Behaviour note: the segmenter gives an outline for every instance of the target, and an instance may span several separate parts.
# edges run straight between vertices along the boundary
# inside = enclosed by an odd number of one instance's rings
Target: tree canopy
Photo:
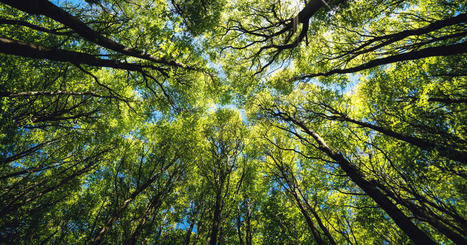
[[[167,0],[0,0],[0,243],[11,244],[404,244],[467,244],[467,7],[465,1],[447,0]]]

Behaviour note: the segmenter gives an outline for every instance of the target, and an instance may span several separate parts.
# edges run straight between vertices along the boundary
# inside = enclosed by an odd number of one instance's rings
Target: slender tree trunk
[[[198,215],[200,208],[195,208],[195,210],[192,216],[189,228],[186,233],[185,237],[185,241],[184,243],[185,245],[189,245],[190,243],[191,235],[196,222],[197,215]]]
[[[308,201],[302,193],[302,192],[298,186],[297,185],[297,189],[300,195],[304,201],[306,206],[307,206],[310,211],[315,218],[319,226],[324,233],[325,233],[326,237],[328,237],[329,243],[333,245],[336,245],[336,243],[333,238],[326,226],[323,223],[317,212],[314,209],[309,203]]]
[[[302,199],[298,196],[297,191],[297,185],[295,185],[295,180],[293,174],[289,173],[288,168],[284,164],[282,160],[275,157],[271,154],[268,154],[274,162],[280,173],[279,177],[285,181],[285,183],[280,183],[287,191],[291,195],[293,196],[298,207],[304,218],[314,238],[319,245],[325,244],[325,241],[321,238],[319,233],[314,225],[312,220],[302,202]]]
[[[238,233],[239,244],[242,245],[244,244],[241,230],[241,211],[240,207],[238,207],[237,222],[236,220],[237,224],[237,235]]]
[[[325,149],[331,158],[337,161],[341,167],[351,179],[355,183],[371,197],[394,221],[416,244],[435,244],[430,237],[413,224],[407,216],[379,190],[378,190],[374,184],[364,179],[358,169],[357,169],[341,155],[329,150],[330,149]]]
[[[57,141],[58,140],[49,140],[47,141],[46,141],[28,149],[14,155],[3,159],[0,159],[0,164],[6,164],[20,159],[33,154],[39,150],[43,147],[53,143]]]
[[[154,215],[159,209],[166,197],[168,196],[172,189],[175,183],[176,183],[180,176],[177,172],[178,171],[174,171],[174,172],[167,181],[162,189],[159,189],[157,194],[152,198],[151,203],[146,213],[141,221],[138,225],[136,229],[131,233],[127,243],[132,245],[136,244],[138,236],[144,227],[146,223],[148,218]]]
[[[246,243],[247,245],[251,245],[252,243],[252,239],[251,222],[251,204],[248,198],[247,200],[247,207],[246,224],[246,238],[245,236]]]
[[[293,190],[289,189],[290,194],[291,193],[295,200],[301,212],[305,219],[307,224],[315,239],[318,245],[322,245],[326,244],[321,237],[319,233],[314,225],[312,220],[306,209],[303,204],[301,199],[300,198],[297,194],[295,190]]]
[[[113,98],[110,96],[102,95],[98,93],[99,91],[78,92],[72,91],[62,91],[59,90],[55,91],[28,91],[12,93],[8,92],[0,92],[0,97],[6,97],[11,98],[24,97],[45,96],[67,95],[74,96],[90,96],[102,98]]]
[[[377,36],[365,42],[356,48],[352,50],[348,51],[343,55],[339,56],[339,59],[346,55],[352,54],[355,58],[355,56],[371,52],[372,51],[377,50],[390,44],[401,40],[407,37],[416,35],[417,36],[423,35],[445,27],[460,24],[462,24],[467,16],[467,14],[461,14],[451,18],[435,21],[423,27],[415,29],[402,31],[397,33],[386,35],[381,36]],[[380,42],[379,44],[375,45],[373,44]]]
[[[0,210],[0,216],[3,216],[27,204],[32,202],[38,198],[50,192],[55,190],[60,187],[77,177],[92,170],[92,169],[95,165],[93,164],[89,164],[91,165],[86,166],[80,170],[75,172],[72,174],[64,178],[57,184],[47,188],[45,190],[35,193],[32,197],[28,198],[20,203],[15,204],[15,202],[28,193],[28,192],[34,190],[31,188],[25,193],[24,193],[13,200],[7,205]]]
[[[219,227],[220,223],[221,209],[221,192],[220,194],[219,191],[216,194],[216,201],[214,209],[214,213],[213,220],[211,228],[210,243],[210,245],[216,245],[217,243]]]
[[[39,45],[19,41],[7,38],[0,37],[0,53],[9,54],[24,57],[40,59],[46,59],[55,61],[68,62],[74,64],[83,64],[100,67],[105,67],[128,70],[129,71],[141,71],[145,67],[153,67],[151,66],[143,66],[136,63],[131,63],[121,62],[117,60],[105,59],[97,58],[93,55],[85,53],[78,52],[46,47]]]
[[[320,145],[320,149],[339,164],[341,168],[350,178],[354,182],[372,198],[394,221],[416,244],[424,245],[435,244],[427,234],[422,231],[410,221],[411,220],[372,183],[366,180],[357,168],[356,168],[346,159],[340,154],[334,151],[326,145],[324,141],[316,133],[312,133]]]
[[[126,244],[131,245],[137,244],[136,243],[139,235],[143,229],[146,224],[147,220],[156,213],[162,203],[161,204],[161,200],[159,200],[159,195],[157,195],[157,196],[151,203],[147,209],[136,229],[132,232],[127,240]]]

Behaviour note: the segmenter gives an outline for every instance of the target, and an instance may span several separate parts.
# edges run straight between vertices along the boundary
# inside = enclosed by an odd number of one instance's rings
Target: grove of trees
[[[0,244],[362,244],[467,244],[467,2],[455,0],[72,0],[0,0]]]

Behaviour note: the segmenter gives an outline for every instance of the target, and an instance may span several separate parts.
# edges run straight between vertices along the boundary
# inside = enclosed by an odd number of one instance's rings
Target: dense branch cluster
[[[226,34],[232,31],[237,38],[244,34],[253,40],[242,46],[227,45],[228,48],[237,49],[245,49],[254,46],[259,46],[258,50],[251,55],[251,59],[256,60],[263,55],[269,55],[268,62],[259,64],[260,68],[257,73],[259,73],[278,60],[278,57],[284,52],[295,48],[304,42],[308,43],[308,35],[310,24],[310,19],[320,11],[328,11],[332,9],[326,1],[320,0],[312,0],[306,2],[305,6],[296,15],[289,17],[284,17],[288,11],[284,10],[289,6],[282,6],[284,5],[281,1],[275,2],[271,5],[270,9],[257,9],[255,14],[259,15],[260,24],[254,23],[248,26],[244,26],[241,21],[236,19],[230,20],[226,29]],[[331,1],[334,9],[345,1]]]

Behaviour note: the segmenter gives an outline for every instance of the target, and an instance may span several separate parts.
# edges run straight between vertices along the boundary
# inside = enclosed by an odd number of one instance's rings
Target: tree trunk
[[[309,203],[308,201],[302,193],[302,192],[298,186],[297,188],[300,195],[304,201],[306,205],[315,218],[319,226],[324,233],[325,233],[326,237],[328,237],[329,243],[333,245],[336,245],[336,243],[333,238],[326,226],[323,223],[317,212],[314,209]]]
[[[246,245],[250,245],[252,244],[252,240],[251,223],[251,205],[249,199],[247,199],[247,208],[246,225],[246,235],[245,239],[246,241]]]
[[[423,221],[427,222],[442,234],[457,244],[467,244],[467,240],[457,233],[452,230],[444,224],[442,222],[440,218],[433,215],[422,207],[420,207],[409,201],[399,198],[393,193],[386,189],[384,186],[378,185],[382,189],[383,189],[388,196],[389,196],[399,204],[406,207],[408,209],[413,213],[415,217],[419,217]],[[421,199],[419,202],[423,202]]]
[[[213,220],[211,228],[210,243],[210,245],[216,245],[217,243],[217,238],[219,229],[221,212],[221,193],[217,192],[219,193],[216,193],[216,201],[214,209],[214,213]]]
[[[32,44],[6,38],[0,37],[0,52],[13,55],[24,57],[40,59],[47,59],[55,61],[68,62],[74,64],[83,64],[100,67],[105,67],[128,70],[129,71],[141,71],[142,68],[152,66],[143,66],[136,63],[131,63],[121,62],[116,60],[96,58],[94,55],[78,52],[45,47],[40,45]]]
[[[439,145],[433,142],[408,135],[404,135],[396,132],[390,129],[375,125],[366,122],[362,122],[348,117],[343,115],[336,118],[339,120],[349,122],[359,125],[363,127],[372,129],[383,134],[391,137],[408,143],[414,145],[423,149],[428,150],[438,149],[438,152],[443,156],[449,159],[467,164],[467,152],[455,150],[444,146]]]
[[[322,245],[326,244],[322,239],[319,233],[314,225],[312,220],[310,216],[306,210],[301,200],[297,194],[295,190],[291,190],[289,187],[289,192],[291,193],[295,200],[301,212],[305,219],[307,224],[315,239],[318,245]]]
[[[448,56],[462,54],[467,52],[467,43],[457,43],[459,44],[445,45],[434,47],[430,47],[409,52],[372,60],[366,63],[353,67],[342,69],[334,69],[327,72],[318,73],[310,74],[294,78],[289,81],[294,81],[312,78],[320,76],[328,76],[336,74],[344,74],[353,73],[365,70],[374,67],[393,63],[403,61],[413,60],[430,57],[439,56]]]
[[[189,228],[186,233],[184,245],[189,245],[190,244],[191,234],[195,225],[196,221],[196,218],[199,212],[199,208],[196,208],[196,211],[194,212],[192,217],[191,220]]]
[[[239,242],[240,245],[244,245],[243,238],[241,230],[241,211],[240,206],[238,207],[237,222],[236,220],[237,224],[237,231]]]
[[[394,221],[399,227],[403,231],[407,234],[414,243],[422,245],[428,245],[435,244],[429,236],[412,223],[408,217],[393,203],[372,183],[366,180],[359,170],[341,154],[331,149],[321,137],[316,133],[312,131],[301,122],[291,117],[281,114],[280,117],[285,120],[291,122],[300,127],[303,131],[314,139],[318,144],[318,149],[323,152],[336,162],[351,180],[356,184],[382,208]]]

